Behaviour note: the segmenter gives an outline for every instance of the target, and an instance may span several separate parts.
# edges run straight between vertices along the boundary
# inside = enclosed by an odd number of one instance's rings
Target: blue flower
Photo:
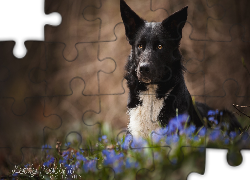
[[[98,138],[98,139],[100,143],[103,139],[106,144],[108,142],[107,137],[108,136],[104,135],[103,136]]]
[[[155,133],[154,134],[153,132],[152,137],[153,142],[157,143],[161,140],[162,136],[163,135],[159,135]]]
[[[229,136],[230,136],[231,139],[234,139],[236,136],[237,135],[236,132],[230,132]]]
[[[170,145],[172,143],[177,143],[179,140],[179,136],[176,134],[172,135],[167,136],[167,137],[165,141],[167,145]]]
[[[215,123],[217,126],[218,122],[218,121],[213,118],[215,117],[210,117],[207,119],[211,122]]]
[[[224,139],[224,144],[229,144],[230,141],[228,137]]]
[[[110,150],[104,150],[102,151],[103,155],[107,156],[104,158],[104,165],[111,165],[116,161],[121,159],[124,155],[122,153],[118,154],[117,155],[113,149],[112,150],[108,151]]]
[[[194,136],[193,139],[195,141],[199,141],[199,137],[198,136]]]
[[[47,160],[47,162],[45,162],[44,161],[43,166],[48,167],[50,166],[50,164]]]
[[[60,158],[59,163],[60,164],[65,164],[63,165],[67,164],[67,163],[66,159],[62,159],[62,161]]]
[[[242,138],[240,139],[244,140],[247,140],[249,138],[249,134],[245,132],[242,134]]]
[[[219,113],[220,112],[216,109],[217,110],[209,110],[208,112],[208,116],[213,116]]]
[[[143,149],[141,148],[147,147],[148,144],[146,140],[141,137],[136,137],[138,138],[134,137],[132,143],[131,144],[131,148],[135,148],[135,151],[140,151]]]
[[[80,164],[80,162],[78,161],[76,161],[75,166],[75,168],[79,168]]]
[[[123,149],[127,150],[129,147],[130,140],[131,142],[133,138],[132,135],[131,136],[130,134],[126,136],[124,142],[122,143],[121,144],[122,149]],[[121,139],[121,143],[122,142],[123,139]]]
[[[193,133],[195,132],[196,128],[194,125],[191,125],[185,129],[181,130],[180,133],[180,134],[184,134],[189,137],[192,136]]]
[[[78,152],[76,154],[77,157],[75,158],[78,160],[84,161],[88,161],[87,160],[83,155]]]
[[[124,155],[122,153],[118,154],[116,154],[114,150],[104,150],[102,151],[103,155],[107,156],[104,159],[104,160],[103,164],[106,165],[111,165],[115,171],[117,173],[121,172],[121,168],[123,164],[123,159]]]
[[[54,163],[55,159],[53,156],[47,156],[47,158],[51,158],[50,159],[42,164],[47,167],[48,167],[52,164]]]
[[[63,159],[64,159],[68,160],[70,157],[70,151],[63,151],[62,153]]]
[[[85,162],[83,166],[84,171],[86,172],[90,171],[95,172],[97,171],[96,166],[96,160],[92,160]]]
[[[68,143],[65,143],[65,146],[68,148],[69,147],[71,143],[70,142],[66,142]]]
[[[213,141],[217,140],[220,136],[220,130],[215,130],[211,132],[209,136],[209,139]]]
[[[169,121],[168,128],[168,135],[175,133],[178,130],[183,130],[186,122],[187,122],[188,118],[188,115],[186,114],[182,114],[184,115],[179,115]]]
[[[96,172],[97,171],[96,166],[96,160],[93,160],[89,161],[88,165],[89,163],[89,170],[93,172]]]
[[[119,162],[115,164],[113,168],[116,174],[117,173],[121,173],[122,172],[123,162],[121,161],[117,161]]]
[[[163,128],[157,129],[155,133],[161,135],[166,135],[168,132],[168,128],[169,130],[168,126],[167,126]]]
[[[73,173],[73,169],[72,165],[68,164],[63,165],[66,167],[66,171],[67,175],[72,175]]]
[[[81,153],[83,153],[85,151],[82,149],[80,149]]]
[[[204,137],[206,134],[206,128],[204,127],[199,131],[198,135],[202,137]]]
[[[18,176],[19,174],[20,173],[15,173],[11,176]]]
[[[132,159],[128,158],[127,157],[125,166],[127,169],[132,168],[137,168],[138,166],[138,162],[131,162],[131,160]]]

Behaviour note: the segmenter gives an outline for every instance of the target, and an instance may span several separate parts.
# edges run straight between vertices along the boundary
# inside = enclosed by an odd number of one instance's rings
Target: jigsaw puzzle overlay
[[[0,50],[0,175],[1,179],[33,177],[42,179],[47,178],[64,179],[68,178],[77,179],[184,179],[192,172],[204,174],[206,147],[228,149],[227,162],[234,167],[242,163],[241,149],[249,149],[249,137],[248,130],[250,122],[249,104],[250,92],[249,31],[250,27],[249,20],[248,1],[184,0],[168,0],[126,0],[127,5],[141,17],[149,22],[161,22],[175,12],[188,5],[188,14],[186,23],[182,31],[182,37],[180,47],[186,72],[184,74],[185,82],[193,100],[204,103],[213,108],[221,110],[225,108],[231,110],[243,127],[238,134],[234,132],[227,133],[217,128],[219,111],[209,111],[207,123],[215,124],[212,128],[187,126],[188,115],[178,114],[178,109],[173,108],[177,116],[170,120],[168,125],[154,132],[146,139],[134,137],[126,132],[130,117],[127,107],[129,92],[127,82],[124,78],[127,60],[131,50],[121,15],[119,0],[99,0],[91,1],[73,0],[45,0],[45,14],[57,12],[63,17],[60,26],[45,25],[45,41],[25,41],[27,52],[25,58],[19,59],[13,55],[14,41],[0,41]],[[152,112],[157,108],[153,101],[157,94],[153,92],[148,94],[141,94],[142,98],[150,100]],[[172,95],[170,99],[176,97]]]

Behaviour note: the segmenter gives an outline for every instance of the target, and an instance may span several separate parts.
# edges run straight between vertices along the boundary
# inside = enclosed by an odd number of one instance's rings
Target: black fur
[[[179,46],[182,35],[182,29],[184,26],[187,19],[187,11],[188,7],[185,7],[179,11],[173,14],[161,22],[148,22],[139,17],[123,0],[120,1],[121,14],[125,27],[126,35],[132,48],[125,68],[126,72],[125,77],[127,81],[127,85],[130,91],[129,93],[128,108],[134,108],[141,105],[141,103],[138,95],[142,91],[147,91],[147,84],[157,84],[158,88],[156,92],[156,97],[160,99],[165,97],[167,92],[172,89],[171,93],[164,101],[164,105],[159,115],[160,122],[163,127],[167,125],[170,119],[176,116],[176,108],[178,108],[178,114],[188,113],[190,115],[190,119],[189,123],[193,123],[197,127],[203,127],[201,126],[211,127],[210,124],[203,120],[203,117],[208,118],[208,112],[211,108],[204,104],[196,102],[194,106],[191,96],[185,84],[183,73],[185,70],[182,63],[182,56],[179,50]],[[229,127],[226,128],[230,131],[239,130],[241,126],[233,114],[227,110],[222,110],[223,115],[217,118],[222,129],[226,127],[222,123],[227,122]],[[225,118],[229,120],[222,120]]]

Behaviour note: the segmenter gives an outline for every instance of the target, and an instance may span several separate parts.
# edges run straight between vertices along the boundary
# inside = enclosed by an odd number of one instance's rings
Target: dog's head
[[[139,17],[125,2],[124,0],[120,0],[120,8],[121,14],[125,27],[126,35],[132,48],[131,55],[131,59],[135,62],[131,63],[134,67],[133,69],[139,81],[146,83],[156,83],[160,81],[164,81],[169,79],[173,75],[175,70],[183,70],[180,62],[181,58],[181,55],[179,51],[179,45],[182,35],[182,28],[184,27],[187,17],[187,7],[185,7],[179,11],[173,14],[161,22],[148,22]]]

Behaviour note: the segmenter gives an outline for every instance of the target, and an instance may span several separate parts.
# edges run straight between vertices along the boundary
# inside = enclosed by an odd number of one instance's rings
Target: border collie
[[[125,2],[124,0],[120,0],[120,7],[121,15],[125,28],[126,35],[132,48],[125,69],[126,73],[125,76],[129,90],[129,97],[127,106],[130,119],[128,126],[128,132],[135,136],[141,136],[145,138],[149,136],[152,131],[167,125],[170,119],[175,118],[177,109],[179,114],[189,113],[188,125],[193,124],[198,128],[203,126],[210,127],[212,125],[203,119],[208,117],[208,111],[213,109],[204,104],[197,102],[193,103],[191,96],[185,84],[183,73],[185,69],[182,63],[182,56],[179,50],[180,41],[182,37],[182,30],[187,19],[187,6],[173,14],[161,22],[148,22],[139,17]],[[225,128],[229,131],[240,130],[241,126],[233,114],[227,110],[216,111],[221,115],[218,118],[218,127]]]

